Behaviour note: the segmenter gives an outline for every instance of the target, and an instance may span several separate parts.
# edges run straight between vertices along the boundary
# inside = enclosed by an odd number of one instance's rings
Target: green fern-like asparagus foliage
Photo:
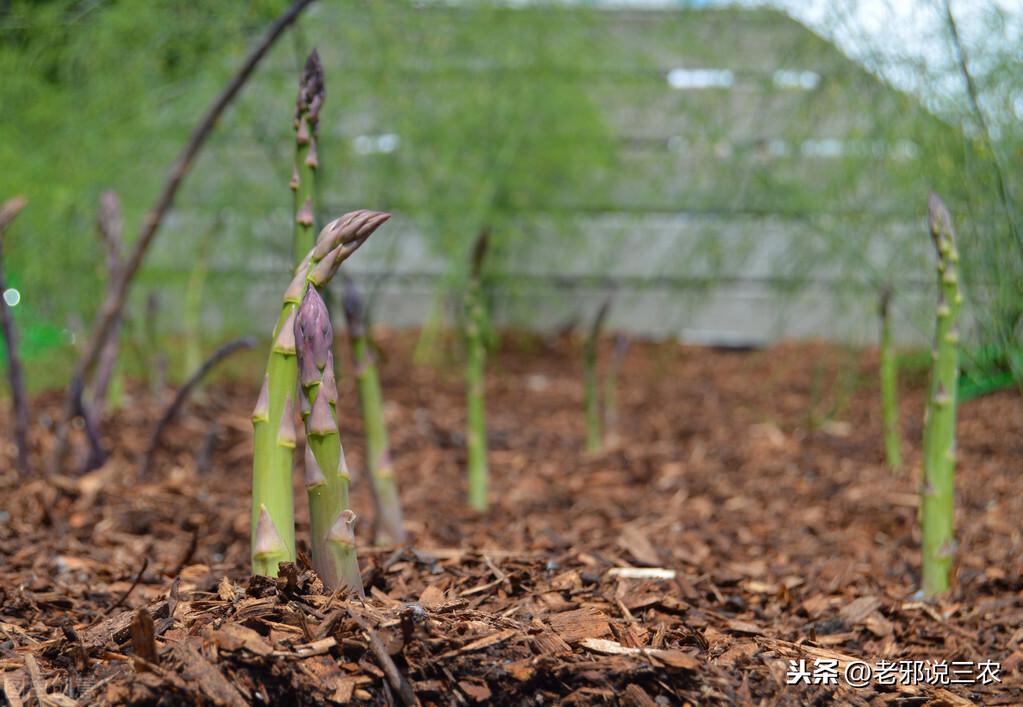
[[[294,449],[296,445],[295,404],[298,377],[296,344],[294,332],[297,309],[309,284],[320,288],[333,276],[339,266],[388,218],[389,214],[363,210],[347,214],[327,224],[320,233],[314,246],[302,261],[284,295],[281,312],[273,332],[271,349],[262,388],[252,416],[254,431],[253,481],[251,525],[252,570],[254,574],[276,576],[279,563],[295,559],[292,477]]]
[[[345,284],[344,307],[355,366],[355,376],[358,386],[363,416],[366,442],[366,466],[369,472],[375,506],[374,532],[376,544],[403,544],[406,538],[401,503],[389,450],[388,435],[384,417],[382,392],[375,357],[371,349],[363,302],[354,281],[348,279]]]
[[[956,421],[959,333],[958,319],[962,301],[959,285],[959,255],[951,216],[939,196],[932,194],[929,200],[929,227],[938,258],[937,274],[938,294],[932,373],[924,429],[922,508],[921,516],[923,544],[922,553],[922,591],[925,596],[934,596],[948,590],[956,551],[954,531],[954,498],[956,451]]]
[[[313,566],[329,590],[343,587],[362,596],[363,588],[356,553],[354,530],[355,515],[349,506],[349,476],[337,423],[337,389],[334,375],[333,332],[329,313],[321,295],[313,285],[309,284],[295,320],[295,334],[306,441],[305,475],[310,509],[310,523]]]

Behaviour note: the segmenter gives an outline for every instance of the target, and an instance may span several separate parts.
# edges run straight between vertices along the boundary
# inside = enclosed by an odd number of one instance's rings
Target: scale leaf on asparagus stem
[[[327,224],[321,231],[314,246],[302,260],[284,295],[281,311],[272,338],[272,345],[262,391],[252,416],[254,427],[253,488],[251,522],[252,572],[276,577],[279,562],[295,560],[292,478],[294,444],[294,396],[298,383],[297,353],[294,329],[297,311],[308,286],[322,287],[333,275],[342,262],[357,250],[374,231],[389,218],[389,214],[364,210],[349,213]],[[277,536],[283,549],[268,554],[267,547],[260,547],[259,526],[264,511]]]

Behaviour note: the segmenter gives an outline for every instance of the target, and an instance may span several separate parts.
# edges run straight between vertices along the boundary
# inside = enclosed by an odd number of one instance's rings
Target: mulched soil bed
[[[412,542],[405,548],[360,548],[367,601],[326,595],[302,556],[277,579],[247,577],[251,439],[248,415],[257,390],[251,385],[217,384],[168,430],[168,442],[146,480],[136,479],[138,460],[161,408],[143,395],[104,426],[114,457],[97,472],[21,481],[13,470],[13,451],[0,455],[0,691],[10,704],[324,704],[339,703],[506,704],[1023,704],[1023,473],[1023,406],[1016,392],[990,396],[961,406],[958,534],[961,543],[956,585],[947,600],[918,602],[917,470],[923,405],[921,380],[911,381],[902,399],[908,473],[896,478],[883,465],[875,386],[876,357],[808,343],[743,354],[664,344],[634,344],[622,372],[620,444],[596,456],[583,454],[579,347],[571,342],[513,341],[494,357],[488,384],[493,511],[479,518],[464,508],[462,382],[456,369],[411,366],[412,338],[385,336],[384,384],[393,452]],[[922,685],[899,681],[853,689],[840,676],[845,664],[854,661],[999,661],[1000,684]],[[342,433],[351,466],[361,468],[361,431],[351,379],[342,377]],[[790,660],[837,660],[838,685],[785,684]],[[368,537],[370,502],[360,478],[354,494],[362,541]],[[35,416],[57,413],[59,394],[39,398]],[[664,577],[630,578],[623,568],[661,567]],[[304,492],[297,487],[299,538],[305,533]],[[36,427],[37,461],[46,453],[47,433]]]

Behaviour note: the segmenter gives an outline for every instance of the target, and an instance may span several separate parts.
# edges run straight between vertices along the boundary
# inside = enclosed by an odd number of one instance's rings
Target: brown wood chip
[[[583,608],[552,615],[547,619],[551,627],[561,639],[570,644],[578,642],[586,638],[599,638],[610,634],[610,628],[606,615],[594,607],[583,607]]]

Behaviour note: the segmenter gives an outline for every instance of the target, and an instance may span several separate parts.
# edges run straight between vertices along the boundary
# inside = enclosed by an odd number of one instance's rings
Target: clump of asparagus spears
[[[292,477],[293,454],[297,439],[295,424],[295,394],[298,382],[298,369],[295,331],[298,308],[309,286],[320,289],[333,277],[341,263],[357,250],[376,229],[389,218],[389,214],[364,210],[350,213],[327,224],[320,233],[315,244],[296,269],[294,278],[284,294],[281,312],[273,332],[271,350],[262,389],[253,413],[254,435],[252,526],[252,564],[254,574],[276,576],[279,563],[295,559]]]
[[[473,250],[469,280],[466,287],[464,303],[465,326],[464,331],[467,353],[466,384],[467,430],[466,436],[468,475],[468,498],[470,507],[478,511],[485,511],[488,506],[488,488],[489,476],[487,458],[487,437],[485,417],[484,387],[484,375],[486,359],[486,345],[485,338],[487,319],[481,280],[482,269],[488,247],[489,233],[485,228],[477,239]]]
[[[880,378],[882,405],[882,420],[887,464],[892,471],[898,473],[902,467],[901,440],[899,425],[897,382],[897,360],[892,340],[891,323],[891,308],[892,290],[891,286],[885,286],[880,292],[879,312],[881,329],[880,334]]]
[[[379,544],[402,544],[406,540],[399,494],[390,455],[387,430],[384,415],[380,380],[370,342],[363,301],[354,282],[348,278],[345,283],[345,291],[343,303],[355,365],[355,377],[357,382],[364,422],[366,445],[366,464],[369,474],[376,511],[374,522],[375,541]]]
[[[922,591],[925,596],[933,596],[948,590],[956,551],[954,532],[954,483],[956,455],[956,419],[959,333],[958,320],[962,299],[959,287],[958,266],[959,257],[952,219],[945,205],[937,195],[931,194],[929,200],[929,228],[938,257],[938,295],[932,372],[923,441],[923,478],[921,518],[923,542],[922,553]]]

